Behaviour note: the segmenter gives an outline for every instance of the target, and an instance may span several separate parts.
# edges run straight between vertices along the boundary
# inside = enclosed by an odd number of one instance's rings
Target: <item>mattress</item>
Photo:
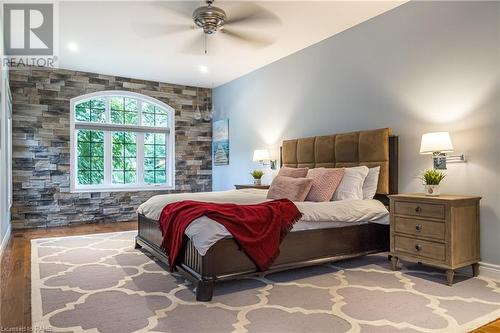
[[[232,237],[225,227],[218,223],[206,217],[201,217],[190,224],[186,230],[185,233],[190,239],[200,255],[204,256],[210,248],[212,246],[219,240]],[[387,216],[382,218],[370,221],[342,222],[338,221],[330,222],[317,222],[299,221],[296,223],[291,231],[293,233],[308,230],[339,228],[349,226],[366,224],[371,223],[388,224],[388,220]]]

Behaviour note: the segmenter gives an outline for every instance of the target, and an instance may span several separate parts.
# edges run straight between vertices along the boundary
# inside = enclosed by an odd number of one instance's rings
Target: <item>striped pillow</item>
[[[345,168],[315,168],[308,171],[307,178],[312,179],[312,185],[310,190],[306,198],[306,201],[322,202],[326,202],[331,200],[335,191],[340,183],[343,177],[345,172]]]

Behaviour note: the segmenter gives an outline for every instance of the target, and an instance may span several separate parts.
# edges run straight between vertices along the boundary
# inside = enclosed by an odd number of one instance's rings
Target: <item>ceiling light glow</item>
[[[75,42],[69,42],[67,45],[68,50],[72,52],[78,52],[79,50],[79,45]]]
[[[199,68],[200,72],[204,73],[208,73],[208,67],[204,65],[200,65]]]

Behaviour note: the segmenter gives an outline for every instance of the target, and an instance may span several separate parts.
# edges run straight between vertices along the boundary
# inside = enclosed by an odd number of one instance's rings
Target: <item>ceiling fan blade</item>
[[[175,13],[178,16],[192,20],[192,14],[195,9],[201,5],[201,2],[195,1],[149,1],[148,4],[157,8]]]
[[[194,30],[194,26],[185,24],[170,24],[148,23],[133,23],[132,25],[134,30],[140,37],[145,38],[150,38],[161,37],[181,32]]]
[[[281,25],[281,20],[278,16],[266,9],[256,4],[249,2],[238,6],[236,10],[232,10],[228,14],[229,19],[226,20],[226,24],[232,24],[230,25],[241,24],[266,24]]]
[[[202,33],[200,29],[200,32],[195,34],[181,49],[181,52],[184,53],[194,55],[201,55],[205,54],[205,42],[204,37],[205,39],[203,32]]]
[[[234,40],[235,40],[252,44],[256,47],[264,47],[274,43],[275,39],[271,37],[267,37],[259,34],[248,32],[244,32],[236,31],[232,29],[225,28],[221,30],[222,34],[220,35],[226,36]]]

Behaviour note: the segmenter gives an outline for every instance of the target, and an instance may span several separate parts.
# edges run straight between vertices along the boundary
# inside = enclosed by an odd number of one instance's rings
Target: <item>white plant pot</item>
[[[254,185],[260,186],[261,184],[261,179],[254,179]]]
[[[439,196],[440,194],[440,185],[425,185],[425,195],[428,196]]]

